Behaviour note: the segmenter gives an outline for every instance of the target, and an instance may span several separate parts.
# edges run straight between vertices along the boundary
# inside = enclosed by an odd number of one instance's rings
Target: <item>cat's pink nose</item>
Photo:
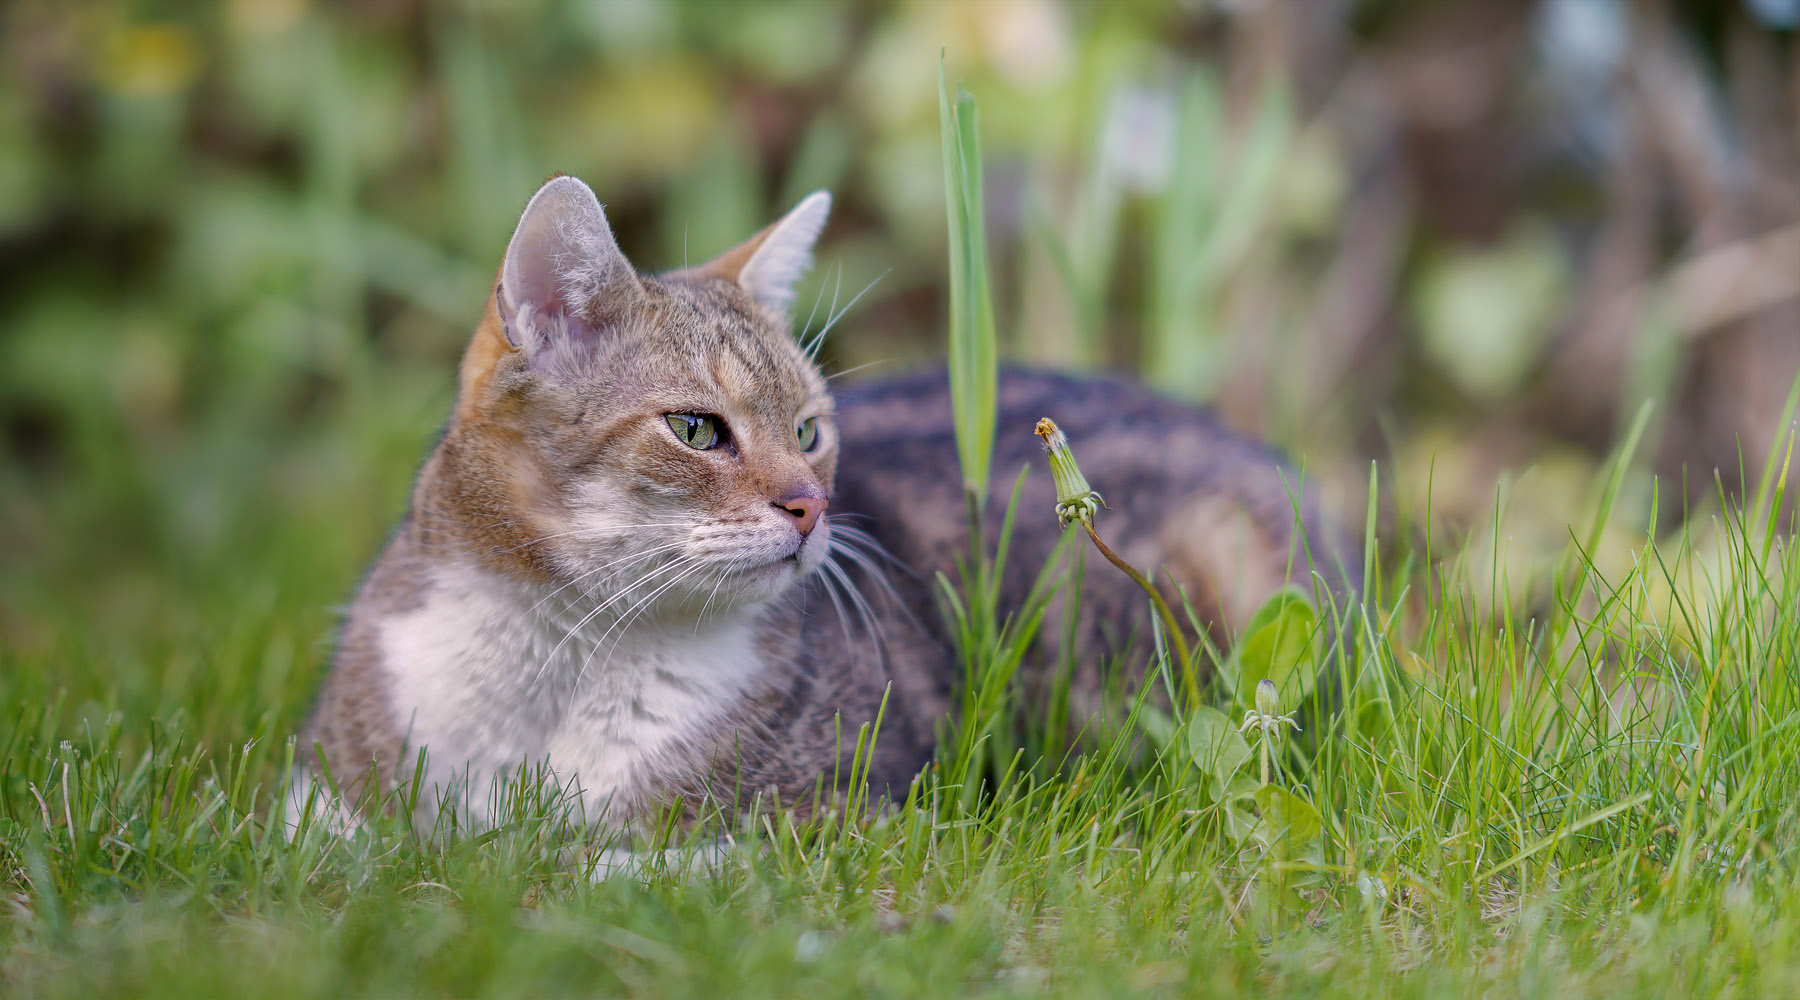
[[[808,490],[775,502],[776,506],[794,516],[797,527],[802,536],[809,535],[827,506],[827,498],[821,493],[815,490]]]

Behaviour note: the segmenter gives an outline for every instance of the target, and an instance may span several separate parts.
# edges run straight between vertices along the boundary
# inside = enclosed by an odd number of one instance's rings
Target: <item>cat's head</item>
[[[472,551],[496,570],[556,585],[574,606],[616,599],[614,607],[701,613],[758,605],[778,596],[825,561],[833,532],[828,512],[839,443],[827,383],[790,333],[788,309],[829,211],[830,195],[817,191],[764,231],[705,265],[660,275],[640,274],[618,249],[599,200],[582,181],[562,175],[546,183],[528,203],[506,252],[495,290],[463,361],[456,412],[436,459],[426,470],[432,500],[459,523]]]

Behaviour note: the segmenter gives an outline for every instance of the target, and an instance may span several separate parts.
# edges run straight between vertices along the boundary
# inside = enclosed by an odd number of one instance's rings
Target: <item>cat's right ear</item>
[[[531,198],[507,247],[497,295],[498,313],[507,342],[524,351],[535,368],[577,358],[589,350],[608,324],[616,321],[643,293],[635,269],[619,250],[601,205],[591,189],[578,179],[565,175],[551,179]]]

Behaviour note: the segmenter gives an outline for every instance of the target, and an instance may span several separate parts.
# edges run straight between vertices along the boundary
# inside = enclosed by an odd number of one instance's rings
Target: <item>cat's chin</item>
[[[813,571],[817,567],[808,564],[798,552],[762,565],[739,571],[737,575],[746,589],[767,590],[766,599],[773,599],[793,585],[802,577]]]
[[[695,613],[695,603],[699,605],[698,615],[702,618],[729,617],[746,613],[756,613],[776,603],[793,589],[798,577],[791,567],[763,567],[747,570],[737,570],[717,591],[709,587],[684,604],[688,613]]]
[[[827,549],[822,540],[805,543],[789,554],[758,565],[734,571],[732,581],[741,596],[741,603],[751,605],[768,603],[786,594],[803,579],[817,571]]]

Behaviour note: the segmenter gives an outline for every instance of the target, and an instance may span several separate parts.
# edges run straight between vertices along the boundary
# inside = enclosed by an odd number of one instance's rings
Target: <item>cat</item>
[[[930,758],[963,672],[934,582],[967,552],[966,516],[944,377],[918,373],[834,390],[789,330],[791,300],[829,214],[830,194],[817,191],[753,238],[704,265],[655,276],[639,273],[621,254],[597,196],[577,178],[557,175],[526,206],[463,360],[450,422],[417,475],[409,510],[356,593],[300,746],[295,812],[318,775],[330,773],[344,823],[397,784],[423,788],[413,821],[426,827],[452,802],[460,823],[491,823],[496,785],[525,767],[547,768],[589,821],[622,831],[666,804],[746,806],[758,797],[804,812],[849,769],[860,728],[881,717],[866,779],[880,793],[900,794]],[[1354,587],[1352,564],[1280,456],[1203,415],[1124,380],[1007,369],[999,380],[995,481],[1005,485],[1026,465],[1001,599],[1015,607],[1063,535],[1033,424],[1051,415],[1069,432],[1087,475],[1113,504],[1101,521],[1112,546],[1139,567],[1164,567],[1221,637],[1268,594],[1291,582],[1340,594]],[[1092,709],[1110,653],[1143,664],[1147,601],[1123,575],[1094,559],[1086,570],[1075,635],[1077,700]],[[1066,602],[1056,601],[1022,674],[1027,692],[1040,692],[1060,654]]]

